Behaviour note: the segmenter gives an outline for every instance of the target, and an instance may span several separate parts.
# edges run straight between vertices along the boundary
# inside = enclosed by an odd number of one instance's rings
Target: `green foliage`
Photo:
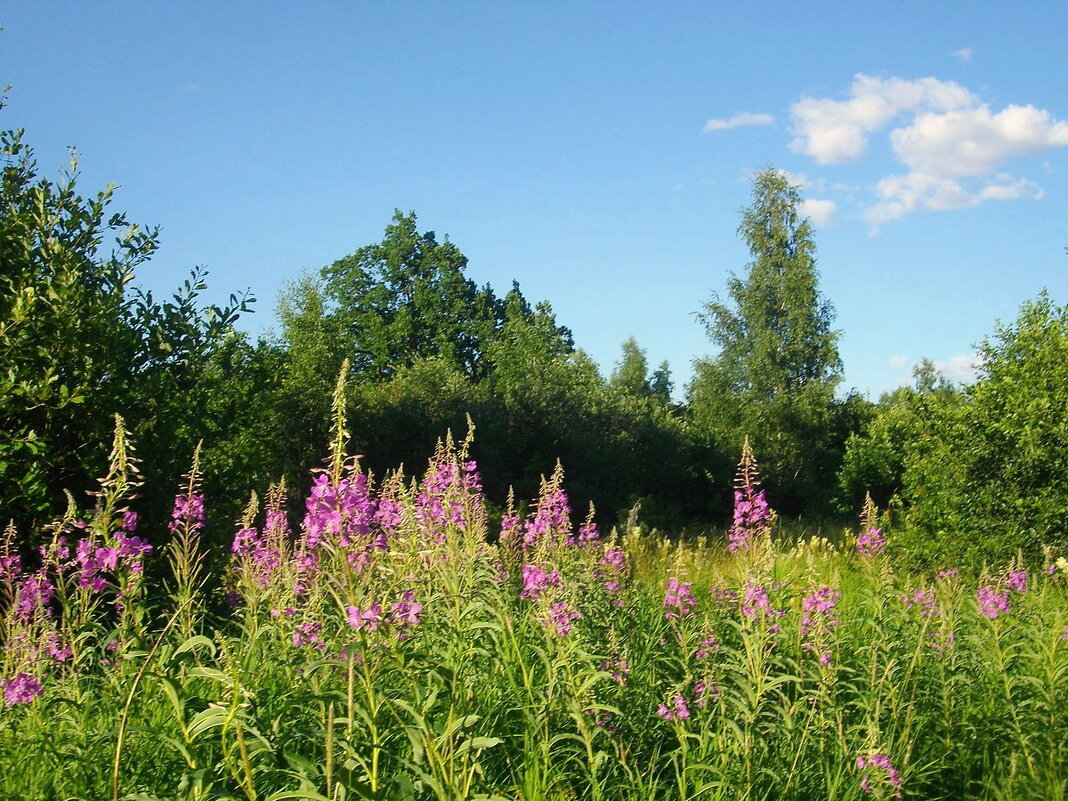
[[[79,494],[95,486],[92,479],[106,462],[108,452],[92,444],[106,442],[114,414],[122,414],[145,451],[149,517],[159,516],[168,499],[154,494],[175,485],[201,437],[210,436],[211,445],[205,450],[206,485],[213,489],[246,481],[263,481],[267,457],[255,439],[262,431],[254,420],[269,419],[244,380],[270,360],[266,350],[251,348],[233,330],[237,318],[250,310],[251,296],[231,297],[229,305],[200,304],[205,272],[198,268],[173,297],[158,303],[151,294],[131,289],[135,269],[156,251],[158,232],[131,225],[122,214],[109,214],[111,186],[89,199],[78,194],[77,158],[72,154],[69,170],[57,184],[41,176],[20,130],[0,133],[0,150],[4,158],[0,200],[0,365],[0,519],[15,519],[25,531],[55,515],[65,506],[64,489]]]
[[[478,412],[485,401],[485,388],[472,383],[456,365],[445,358],[436,356],[417,360],[410,365],[401,367],[388,381],[364,384],[355,389],[351,405],[353,438],[368,465],[381,475],[398,464],[417,465],[429,458],[443,432],[450,430],[459,434],[467,430],[467,414],[481,418]]]
[[[882,396],[876,406],[855,426],[846,443],[845,454],[838,476],[840,508],[850,511],[859,507],[869,492],[878,506],[885,508],[901,499],[907,455],[917,441],[922,438],[931,420],[938,419],[943,408],[958,403],[961,397],[956,387],[940,375],[931,360],[925,359],[913,369],[914,387],[901,387]]]
[[[397,210],[381,244],[366,246],[322,269],[323,294],[332,303],[331,315],[356,372],[385,378],[419,358],[440,357],[460,368],[464,373],[476,379],[483,375],[483,350],[502,320],[503,308],[488,286],[480,290],[464,273],[468,260],[447,238],[439,244],[433,232],[418,233],[414,211],[406,215]]]
[[[226,616],[212,615],[201,594],[198,538],[188,515],[161,558],[173,564],[170,591],[154,591],[142,574],[120,559],[100,590],[85,591],[53,542],[40,571],[3,573],[0,592],[46,576],[58,580],[51,616],[42,604],[0,606],[0,681],[31,677],[41,686],[0,709],[0,790],[5,798],[421,800],[498,799],[847,799],[908,797],[930,799],[1060,799],[1068,751],[1067,572],[1022,574],[1014,564],[999,572],[931,578],[898,572],[880,556],[862,556],[816,537],[732,555],[717,542],[676,543],[630,530],[605,540],[571,544],[572,525],[558,522],[525,547],[516,540],[489,545],[482,496],[464,480],[468,446],[441,445],[422,483],[372,487],[344,450],[343,379],[338,390],[335,454],[312,509],[317,521],[290,534],[277,493],[270,492],[265,520],[250,506],[232,560],[220,568],[242,602]],[[73,513],[63,529],[74,552],[118,546],[136,467],[119,420],[110,468],[94,514]],[[373,498],[389,498],[396,520],[372,522]],[[988,614],[976,587],[1004,596],[1000,612]],[[555,577],[531,594],[528,568]],[[183,488],[187,502],[196,498],[195,470]],[[0,565],[10,572],[8,543],[0,543]],[[55,660],[48,649],[69,646],[71,654]]]
[[[755,176],[752,204],[744,210],[739,230],[753,257],[744,279],[733,275],[728,282],[729,305],[715,295],[698,316],[720,353],[714,358],[695,361],[695,377],[687,392],[692,421],[698,433],[722,450],[735,454],[748,434],[765,467],[768,486],[776,505],[791,514],[825,505],[828,485],[837,468],[845,433],[839,428],[834,393],[842,373],[837,348],[838,332],[832,330],[833,309],[818,291],[814,242],[809,221],[800,216],[800,195],[783,174],[769,168]]]
[[[965,389],[959,403],[942,404],[923,419],[919,434],[907,443],[902,493],[907,504],[910,555],[917,561],[943,563],[960,561],[975,564],[1007,558],[1021,548],[1033,553],[1038,544],[1067,546],[1063,522],[1068,514],[1068,355],[1068,307],[1057,307],[1046,293],[1024,304],[1014,324],[997,326],[994,337],[985,340],[979,350],[981,362],[979,379]]]
[[[0,133],[3,167],[0,194],[0,360],[0,519],[41,519],[52,513],[60,487],[83,487],[100,468],[106,454],[85,452],[83,442],[105,442],[116,397],[122,395],[140,344],[128,324],[129,306],[125,291],[135,268],[156,249],[156,233],[129,224],[121,214],[106,215],[112,194],[111,186],[89,200],[77,195],[77,160],[72,152],[69,172],[56,184],[42,177],[20,130]],[[114,235],[115,247],[109,254],[102,251],[106,237]]]
[[[648,397],[652,395],[652,389],[648,374],[648,362],[644,350],[639,347],[635,337],[630,337],[622,344],[622,355],[611,377],[609,384],[625,394],[637,397]]]

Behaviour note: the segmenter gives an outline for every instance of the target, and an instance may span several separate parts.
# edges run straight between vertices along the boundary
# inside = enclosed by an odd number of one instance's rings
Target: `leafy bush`
[[[906,509],[902,548],[914,564],[993,564],[1011,557],[1020,549],[1035,555],[1041,545],[1068,546],[1065,522],[1068,517],[1068,337],[1068,307],[1057,307],[1045,293],[1023,305],[1015,323],[998,327],[994,336],[984,341],[979,351],[981,362],[979,378],[961,392],[910,393],[882,407],[865,440],[854,440],[843,482],[856,484],[862,457],[876,463],[869,476],[882,470],[895,481],[900,470],[900,494]]]

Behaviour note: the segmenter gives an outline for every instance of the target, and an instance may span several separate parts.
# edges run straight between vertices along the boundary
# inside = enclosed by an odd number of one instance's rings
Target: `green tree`
[[[648,374],[648,363],[645,351],[639,347],[635,337],[630,337],[622,344],[622,355],[610,379],[610,385],[625,394],[637,397],[648,397],[652,395]]]
[[[30,148],[23,141],[23,131],[5,131],[0,136],[3,165],[0,203],[0,401],[0,517],[36,522],[50,515],[63,488],[81,489],[97,467],[102,467],[112,422],[113,402],[138,352],[137,336],[127,323],[128,309],[126,290],[136,266],[151,256],[157,245],[156,232],[131,225],[122,214],[106,214],[113,195],[111,186],[88,200],[77,193],[77,158],[72,152],[69,170],[58,184],[40,176]],[[107,253],[104,243],[109,234],[114,237],[115,247]]]
[[[934,409],[922,419],[919,430],[906,445],[902,493],[906,506],[907,529],[900,544],[915,561],[927,564],[994,563],[1006,560],[1022,549],[1027,557],[1036,559],[1040,545],[1068,546],[1063,522],[1068,515],[1068,355],[1068,306],[1058,307],[1044,291],[1038,298],[1023,305],[1014,324],[998,325],[993,336],[981,343],[979,375],[975,382],[964,389],[958,401]]]
[[[0,133],[3,163],[0,181],[0,453],[0,519],[15,519],[24,535],[62,510],[64,489],[77,495],[94,488],[106,462],[116,413],[124,415],[138,447],[146,480],[141,502],[158,508],[187,468],[198,439],[209,436],[235,447],[234,426],[251,428],[247,414],[212,416],[236,400],[230,371],[251,352],[233,327],[240,314],[249,311],[250,297],[232,297],[228,307],[199,303],[205,273],[198,269],[171,299],[159,303],[149,293],[131,288],[135,269],[157,250],[157,231],[130,224],[123,214],[110,214],[111,186],[89,199],[78,194],[77,158],[72,151],[70,167],[58,183],[42,178],[21,130]]]
[[[504,309],[488,286],[479,289],[465,274],[467,259],[447,238],[439,244],[433,231],[419,234],[415,212],[404,214],[397,210],[380,244],[366,246],[322,269],[324,298],[330,303],[329,314],[340,333],[345,350],[355,372],[376,378],[387,378],[404,366],[409,366],[418,360],[440,356],[476,380],[484,375],[483,350],[502,324]]]
[[[660,363],[650,380],[650,391],[653,397],[666,404],[671,403],[671,395],[674,389],[674,382],[671,376],[671,372],[669,362],[665,360]]]
[[[744,210],[739,231],[752,256],[744,278],[732,275],[728,282],[729,304],[715,295],[698,316],[719,352],[715,358],[698,360],[688,395],[693,424],[720,447],[736,453],[748,433],[764,469],[768,486],[778,509],[794,513],[820,506],[830,495],[840,456],[841,436],[836,430],[834,391],[842,376],[837,348],[838,332],[832,329],[833,308],[819,293],[814,241],[809,221],[800,214],[800,195],[783,174],[769,168],[755,176],[751,205]]]
[[[929,420],[942,414],[945,407],[959,402],[961,392],[939,372],[932,361],[924,358],[913,370],[914,385],[900,387],[883,395],[866,418],[847,439],[842,464],[838,474],[839,506],[844,513],[860,509],[868,492],[878,507],[887,508],[901,499],[907,455],[915,443],[923,437]]]

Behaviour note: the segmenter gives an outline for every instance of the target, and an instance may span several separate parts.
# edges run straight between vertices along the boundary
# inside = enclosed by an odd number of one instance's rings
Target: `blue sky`
[[[800,181],[815,227],[822,290],[836,308],[846,385],[876,396],[904,380],[919,357],[933,357],[954,377],[967,377],[973,345],[1045,287],[1061,303],[1068,301],[1068,47],[1068,5],[1060,3],[718,3],[218,2],[61,3],[40,1],[0,6],[0,84],[12,84],[0,128],[23,127],[45,174],[58,175],[70,144],[80,151],[83,192],[118,183],[114,207],[138,222],[161,227],[162,250],[139,271],[138,282],[159,292],[175,288],[195,264],[209,267],[212,301],[249,286],[260,300],[246,327],[255,333],[272,327],[276,295],[285,282],[379,239],[395,208],[417,211],[421,227],[450,237],[468,257],[470,277],[504,292],[516,278],[530,299],[548,299],[581,346],[610,373],[624,338],[635,336],[653,364],[669,359],[681,394],[693,359],[713,351],[692,313],[749,260],[736,230],[754,171],[771,164]]]

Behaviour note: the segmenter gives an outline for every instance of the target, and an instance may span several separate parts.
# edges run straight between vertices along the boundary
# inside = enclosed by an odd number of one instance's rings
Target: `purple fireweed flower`
[[[734,490],[734,514],[733,523],[728,533],[728,550],[732,552],[740,550],[750,550],[753,537],[771,533],[772,514],[767,502],[764,490],[749,486]]]
[[[380,628],[383,618],[382,611],[382,607],[380,603],[375,603],[370,605],[367,609],[361,612],[360,608],[352,607],[347,608],[349,625],[358,630],[376,631]]]
[[[676,577],[671,577],[668,581],[662,605],[665,609],[665,619],[670,619],[687,617],[692,616],[695,605],[695,600],[691,592],[691,582],[679,582]]]
[[[251,556],[255,549],[259,538],[258,532],[256,528],[244,528],[238,530],[235,534],[234,540],[231,549],[232,553],[239,556]]]
[[[943,580],[951,578],[959,575],[960,570],[953,568],[937,572],[937,577],[939,580]]]
[[[138,514],[133,511],[125,511],[123,515],[123,519],[120,525],[121,530],[130,533],[134,532],[136,530],[138,522]]]
[[[598,529],[595,523],[591,521],[588,521],[579,528],[578,537],[578,544],[584,544],[594,542],[598,540],[600,536]]]
[[[396,530],[401,524],[403,520],[403,506],[394,499],[387,497],[379,498],[378,507],[375,513],[374,523],[381,528],[387,536]]]
[[[522,545],[524,549],[529,549],[544,541],[552,543],[567,539],[571,533],[570,507],[567,496],[561,487],[563,475],[559,465],[549,481],[543,481],[536,508],[527,520],[523,530]]]
[[[548,619],[542,623],[548,629],[552,629],[557,636],[564,637],[570,633],[572,629],[572,621],[584,618],[580,611],[571,609],[566,602],[561,601],[555,603],[550,607]]]
[[[168,526],[172,534],[176,533],[178,529],[184,525],[198,529],[204,526],[206,522],[204,506],[204,495],[194,493],[193,494],[176,496],[170,522]]]
[[[348,477],[340,479],[335,486],[328,475],[324,473],[317,476],[305,505],[306,511],[303,523],[304,531],[303,547],[309,551],[316,549],[325,541],[343,549],[352,546],[365,547],[376,508],[376,502],[371,498],[366,474],[356,472]]]
[[[701,660],[720,649],[721,646],[714,635],[704,638],[698,645],[694,655],[696,659]]]
[[[705,708],[711,698],[719,695],[719,689],[715,682],[707,682],[702,680],[695,683],[693,691],[695,703],[701,708]]]
[[[117,569],[118,565],[118,549],[111,547],[97,547],[95,554],[95,559],[97,564],[101,569],[113,571]]]
[[[888,755],[882,754],[876,754],[869,757],[858,756],[856,761],[857,769],[862,771],[867,770],[862,776],[860,786],[863,791],[869,793],[875,792],[871,782],[871,772],[877,769],[879,773],[880,784],[888,785],[894,790],[893,797],[902,798],[900,773],[892,764]]]
[[[22,577],[17,584],[13,606],[13,616],[19,623],[29,623],[39,610],[47,617],[52,617],[52,610],[50,604],[55,592],[55,587],[43,569],[39,572]]]
[[[799,633],[803,639],[802,648],[811,651],[820,651],[818,661],[821,666],[830,666],[832,659],[830,651],[823,648],[831,629],[840,625],[834,611],[837,602],[841,596],[841,592],[828,587],[822,587],[809,595],[802,601],[802,619]]]
[[[999,593],[994,585],[987,585],[978,589],[977,596],[980,614],[990,619],[995,619],[1002,614],[1006,614],[1010,611],[1009,602],[1009,595],[1006,591]]]
[[[869,526],[858,536],[856,547],[857,553],[868,556],[873,556],[881,554],[886,550],[886,539],[881,529],[874,526]]]
[[[294,646],[311,646],[321,651],[325,648],[325,644],[321,639],[319,635],[322,628],[322,622],[309,621],[299,624],[293,633],[292,640]]]
[[[518,537],[521,526],[521,519],[519,515],[515,513],[510,513],[503,516],[501,522],[501,529],[499,538],[499,542],[503,545],[508,546],[514,545]]]
[[[436,543],[443,543],[451,526],[465,532],[469,524],[480,530],[484,527],[486,515],[481,482],[476,463],[472,461],[457,463],[451,460],[450,451],[438,449],[423,480],[415,505],[415,521],[425,540]]]
[[[21,557],[17,553],[4,556],[0,560],[0,582],[6,583],[12,581],[20,575],[21,571]]]
[[[413,591],[409,590],[403,594],[402,600],[392,604],[390,612],[390,623],[401,629],[420,624],[419,616],[423,608],[422,604],[415,603]]]
[[[671,700],[671,707],[662,702],[658,707],[657,716],[667,721],[677,721],[689,718],[690,714],[688,707],[685,700],[682,695],[675,695]]]
[[[58,632],[51,632],[45,640],[45,649],[48,655],[54,660],[61,663],[65,663],[71,659],[73,655],[73,650],[68,646],[64,646],[61,638]]]
[[[776,619],[785,615],[787,611],[774,608],[771,603],[767,593],[767,589],[760,585],[750,582],[746,586],[746,593],[741,602],[742,615],[752,621],[760,619]],[[771,633],[776,633],[781,629],[777,623],[768,628]]]
[[[9,706],[32,703],[35,699],[43,694],[43,687],[36,677],[27,673],[18,673],[11,679],[0,682],[3,687],[5,704]]]
[[[1028,575],[1026,571],[1015,571],[1010,573],[1006,581],[1006,585],[1012,590],[1018,593],[1026,593],[1028,590]]]
[[[526,563],[522,566],[523,588],[519,597],[524,600],[536,601],[541,595],[543,591],[551,587],[559,587],[561,583],[558,571],[554,569],[547,573],[536,564]]]
[[[938,618],[940,614],[934,591],[918,588],[911,596],[907,594],[901,597],[906,609],[918,608],[920,616]]]
[[[626,572],[627,568],[625,555],[622,549],[618,548],[613,548],[606,551],[600,562],[600,566],[608,567],[620,572]]]
[[[118,549],[118,556],[123,559],[128,560],[139,560],[143,557],[152,553],[155,549],[147,541],[136,536],[127,536],[121,533],[117,533],[114,538],[115,547]]]

